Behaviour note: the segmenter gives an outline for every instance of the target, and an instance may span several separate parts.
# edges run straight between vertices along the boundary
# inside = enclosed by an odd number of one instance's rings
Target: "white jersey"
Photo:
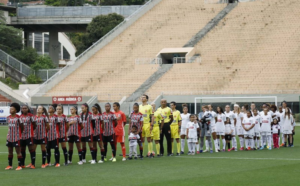
[[[285,108],[282,108],[283,113],[285,113]],[[290,108],[290,112],[292,115],[292,110]]]
[[[232,134],[233,131],[234,133],[234,124],[230,123],[232,124],[225,124],[225,134]]]
[[[129,142],[129,146],[136,146],[137,144],[137,140],[141,139],[140,138],[140,136],[138,134],[130,133],[129,137],[128,135]]]
[[[211,123],[211,127],[215,127],[215,123],[216,125],[215,120],[215,119],[217,116],[216,112],[212,111],[208,111],[212,116]]]
[[[277,117],[281,118],[280,119],[279,125],[282,127],[283,127],[284,116],[284,112],[281,113],[277,111],[277,113],[276,111]]]
[[[242,123],[246,129],[248,129],[253,125],[255,125],[255,119],[253,117],[247,118],[249,117],[245,117],[244,119],[243,117],[243,122]],[[253,129],[254,128],[250,129],[253,130]],[[246,131],[249,132],[251,131]]]
[[[225,114],[221,113],[223,114],[217,114],[217,119],[216,128],[216,132],[225,132],[225,124],[226,118]]]
[[[182,123],[181,121],[181,127],[182,129],[186,129],[187,125],[187,124],[190,120],[189,116],[190,118],[190,113],[185,114],[183,113],[182,112],[181,117],[182,121],[181,119]]]
[[[275,124],[271,126],[273,127],[272,128],[273,134],[278,134],[278,132],[280,129],[280,125],[279,124]]]
[[[261,118],[258,114],[257,116],[253,116],[253,118],[255,122],[254,132],[257,133],[259,133],[261,130],[261,126],[260,125],[261,121],[260,123]]]
[[[188,122],[187,126],[188,132],[188,136],[190,139],[197,138],[197,130],[199,127],[198,123],[190,122]]]
[[[239,113],[233,113],[235,114],[236,122],[236,126],[239,127],[240,127],[242,122],[243,114],[241,113],[237,114]]]
[[[235,114],[231,111],[227,112],[226,111],[224,112],[225,116],[229,118],[232,125],[233,124],[234,126],[234,119],[236,118]]]
[[[292,131],[293,130],[293,126],[294,120],[293,122],[293,117],[291,114],[289,119],[288,116],[284,116],[283,127],[283,129],[281,130],[286,131]]]
[[[261,132],[271,132],[271,122],[273,121],[271,115],[267,114],[268,115],[262,115],[261,118]]]

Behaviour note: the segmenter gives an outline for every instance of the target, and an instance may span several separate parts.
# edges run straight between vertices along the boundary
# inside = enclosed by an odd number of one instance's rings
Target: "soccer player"
[[[134,124],[131,128],[131,132],[128,137],[129,141],[129,158],[127,159],[131,160],[132,159],[132,155],[136,156],[134,157],[137,161],[137,153],[136,149],[137,147],[138,141],[140,138],[139,134],[138,136],[137,126],[135,125]]]
[[[23,124],[24,128],[24,130],[23,130],[20,142],[21,148],[22,158],[23,156],[22,163],[22,168],[26,168],[25,167],[26,149],[26,146],[28,146],[28,149],[30,153],[31,158],[31,162],[30,164],[26,166],[28,168],[34,169],[36,167],[31,163],[34,162],[35,160],[36,153],[34,150],[33,145],[34,131],[36,127],[36,123],[35,118],[33,114],[31,114],[30,109],[28,105],[24,105],[21,109],[21,114],[20,118]]]
[[[279,105],[277,114],[280,118],[279,127],[280,125],[281,130],[281,132],[283,128],[284,118],[285,112],[284,114],[282,106],[280,106]],[[284,142],[285,142],[284,138],[284,134],[282,133],[281,134],[281,140],[282,142],[280,146],[282,146],[280,147],[284,146]],[[279,144],[280,142],[280,136],[279,138]]]
[[[189,150],[188,155],[195,155],[195,150],[196,144],[198,140],[197,137],[197,133],[199,130],[199,126],[197,121],[196,120],[196,116],[192,114],[190,116],[190,121],[187,125],[187,133],[186,135],[188,140],[188,144]]]
[[[71,106],[70,110],[71,114],[72,115],[68,118],[67,119],[68,125],[69,123],[68,137],[69,153],[69,157],[68,164],[72,164],[73,147],[75,142],[78,151],[79,159],[78,165],[82,165],[83,164],[82,160],[82,156],[81,141],[81,128],[82,130],[84,126],[83,126],[81,118],[78,114],[76,106]]]
[[[108,103],[106,103],[105,106],[105,113],[104,111],[101,117],[103,124],[102,123],[103,133],[103,140],[105,152],[104,153],[105,156],[104,159],[106,162],[107,148],[107,143],[110,143],[112,150],[112,156],[113,154],[112,162],[116,162],[116,147],[114,142],[115,136],[114,126],[117,126],[117,118],[114,113],[110,111],[111,109],[111,105]]]
[[[65,163],[64,164],[66,167],[68,164],[68,154],[66,145],[67,139],[67,132],[69,128],[69,125],[67,121],[67,117],[63,114],[63,106],[59,104],[56,108],[57,116],[57,122],[59,125],[59,142],[61,145],[63,151]]]
[[[223,111],[222,107],[217,107],[217,119],[216,128],[217,140],[215,142],[215,146],[219,147],[218,148],[219,153],[220,151],[220,135],[222,139],[223,148],[222,151],[225,152],[226,145],[225,140],[225,124],[224,122],[226,121],[226,117]]]
[[[278,141],[280,133],[280,127],[278,123],[278,121],[275,117],[273,120],[272,128],[273,136],[272,134],[273,140],[274,149],[275,148],[279,148],[279,144]]]
[[[105,152],[103,144],[103,131],[101,126],[102,120],[101,121],[102,111],[100,105],[96,103],[96,104],[92,106],[92,121],[94,133],[93,138],[93,144],[95,156],[95,161],[97,161],[97,150],[98,152],[97,146],[97,142],[100,149],[101,155],[101,159],[97,162],[100,163],[104,163],[104,152]]]
[[[92,114],[89,110],[89,108],[88,104],[84,103],[81,107],[82,112],[80,116],[81,116],[81,120],[84,127],[81,132],[82,136],[81,138],[82,152],[82,162],[85,163],[86,163],[86,142],[88,142],[92,158],[91,164],[96,164],[95,157],[95,155],[93,147],[93,132],[94,134],[92,123]]]
[[[172,155],[171,148],[171,138],[170,129],[171,131],[170,125],[173,121],[173,117],[171,109],[168,107],[167,106],[167,100],[165,99],[161,99],[161,107],[156,110],[159,111],[163,117],[164,121],[164,126],[163,124],[162,132],[160,138],[160,153],[162,157],[164,153],[163,141],[165,135],[167,142],[167,148],[168,156],[170,156]]]
[[[190,113],[188,113],[188,108],[186,104],[183,104],[183,113],[181,115],[182,122],[181,123],[181,128],[180,132],[181,138],[181,154],[184,154],[185,145],[186,131],[187,123],[191,120],[189,119]]]
[[[50,105],[48,109],[49,117],[49,129],[47,133],[47,144],[46,149],[47,147],[47,164],[46,162],[45,166],[51,166],[51,149],[55,149],[54,156],[55,154],[55,164],[52,164],[56,167],[60,167],[59,160],[60,160],[59,143],[59,129],[60,127],[58,121],[57,115],[55,115],[57,105]]]
[[[11,115],[7,117],[8,130],[6,146],[8,147],[8,159],[9,165],[4,169],[7,170],[13,169],[12,165],[13,157],[13,148],[15,148],[18,158],[18,166],[16,170],[22,170],[22,157],[20,145],[20,140],[21,136],[20,135],[23,131],[24,128],[22,122],[20,118],[17,114],[20,110],[20,105],[17,103],[12,103],[10,106],[10,113]]]
[[[149,99],[148,95],[143,94],[141,98],[142,102],[142,103],[139,107],[139,111],[143,116],[143,123],[142,132],[143,144],[143,148],[144,146],[145,138],[147,138],[148,146],[148,153],[150,153],[149,159],[153,157],[152,150],[153,152],[153,145],[151,139],[151,126],[150,126],[153,113],[152,106],[148,104],[148,99]]]
[[[217,143],[217,137],[216,130],[217,114],[213,109],[213,106],[211,105],[207,105],[209,109],[209,112],[212,116],[211,122],[210,124],[212,136],[215,144]],[[218,152],[218,146],[215,145],[215,152]]]
[[[256,107],[255,103],[253,101],[250,106],[252,115],[254,115],[254,111],[255,109],[258,111],[256,112],[260,112],[256,109]]]
[[[224,111],[225,116],[229,118],[230,119],[230,123],[233,127],[234,125],[234,130],[230,133],[231,135],[230,140],[231,138],[232,144],[233,147],[231,149],[227,149],[230,150],[228,151],[235,150],[235,148],[237,145],[237,143],[235,135],[236,135],[235,130],[236,123],[237,119],[236,121],[236,116],[231,110],[230,112],[230,107],[231,106],[227,105],[225,107],[225,113]],[[228,129],[227,132],[229,132]],[[226,139],[226,136],[225,137]],[[228,138],[229,140],[229,137]]]
[[[143,120],[143,116],[139,111],[139,107],[138,103],[134,103],[133,108],[133,112],[130,114],[129,119],[129,127],[128,134],[129,136],[132,126],[136,126],[137,128],[137,135],[138,133],[140,137],[140,141],[139,139],[138,141],[140,152],[140,159],[143,159],[143,140],[142,136]]]
[[[294,120],[292,114],[291,115],[291,111],[287,106],[285,109],[284,121],[283,125],[283,129],[282,133],[284,134],[285,142],[284,147],[287,147],[287,139],[289,136],[290,140],[289,143],[289,147],[293,147],[292,138],[293,125],[294,121],[292,120]]]
[[[157,157],[160,157],[160,134],[162,133],[162,129],[164,124],[163,116],[162,116],[160,111],[155,111],[152,117],[151,124],[152,130],[152,134],[153,134],[152,138],[155,142]]]
[[[179,156],[180,154],[180,140],[179,142],[181,127],[181,116],[179,111],[177,110],[176,109],[176,101],[175,103],[174,101],[170,103],[170,105],[173,115],[173,121],[171,125],[170,126],[171,130],[171,134],[172,150],[172,154],[173,156],[174,144],[174,139],[176,140],[177,144],[177,154],[175,155]]]
[[[239,138],[240,146],[241,147],[240,150],[244,150],[244,138],[242,125],[242,121],[244,116],[243,113],[240,112],[240,108],[238,104],[235,104],[234,107],[234,112],[236,120],[236,134],[237,134]],[[234,147],[232,147],[236,150],[234,151],[237,151],[237,145]]]
[[[204,135],[205,137],[206,149],[204,152],[208,152],[213,153],[213,148],[211,138],[211,122],[212,118],[214,120],[211,116],[210,112],[209,114],[209,109],[207,105],[203,106],[202,107],[202,118],[200,118],[200,132],[201,130],[200,137],[200,153],[202,153],[203,152],[204,140]]]
[[[261,142],[260,139],[260,130],[261,132],[260,125],[260,117],[258,113],[258,111],[259,110],[255,109],[253,111],[254,116],[253,114],[253,119],[255,120],[254,135],[255,144],[254,146],[254,150],[256,150],[260,148],[261,148],[262,143],[260,146],[259,144]]]
[[[116,115],[117,119],[117,123],[118,123],[114,130],[115,130],[116,139],[115,144],[120,143],[122,150],[123,157],[122,161],[126,161],[126,155],[125,138],[125,131],[124,127],[126,124],[126,116],[120,109],[120,104],[118,102],[114,102],[116,103],[113,103],[114,114]]]
[[[251,150],[254,146],[253,140],[254,130],[253,128],[255,127],[255,120],[252,116],[252,115],[251,111],[247,110],[245,114],[247,115],[247,116],[243,118],[242,125],[242,126],[244,130],[244,136],[245,140],[246,150]]]
[[[268,141],[269,149],[270,150],[272,149],[271,140],[271,126],[272,118],[270,114],[268,114],[268,109],[266,108],[263,109],[264,113],[261,117],[261,136],[263,141],[262,147],[259,149],[262,150],[264,149],[264,145],[263,144],[265,144],[267,140]]]
[[[38,106],[37,110],[37,114],[35,118],[37,125],[35,132],[34,145],[34,151],[36,151],[37,145],[41,145],[42,157],[42,164],[41,168],[46,168],[46,164],[45,166],[47,154],[46,149],[47,138],[47,134],[46,131],[50,130],[49,123],[49,118],[47,110],[42,106]],[[36,165],[34,164],[33,164],[34,166]]]

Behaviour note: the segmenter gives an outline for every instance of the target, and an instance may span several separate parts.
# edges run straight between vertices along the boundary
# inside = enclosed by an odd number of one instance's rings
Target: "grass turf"
[[[60,168],[48,167],[45,169],[40,169],[41,161],[40,147],[37,148],[36,166],[36,170],[24,169],[20,171],[11,170],[5,171],[4,169],[7,165],[7,147],[5,146],[7,130],[7,126],[0,126],[0,179],[1,185],[70,185],[74,186],[79,185],[134,185],[170,185],[174,186],[179,185],[277,185],[294,185],[299,183],[298,175],[300,174],[300,160],[299,155],[300,151],[299,146],[300,141],[299,137],[295,135],[295,148],[283,148],[270,150],[254,151],[222,152],[220,153],[204,153],[193,156],[182,155],[179,157],[165,157],[151,159],[145,158],[142,160],[129,160],[125,162],[121,162],[122,156],[117,156],[117,163],[108,162],[92,165],[87,163],[81,166],[77,165],[78,157],[76,148],[75,146],[73,157],[73,164],[68,166],[61,166]],[[17,168],[17,158],[14,153],[13,168]],[[30,164],[30,156],[27,151],[26,164]],[[122,153],[118,143],[117,155]],[[87,153],[87,160],[91,159],[89,150]],[[61,165],[64,160],[61,148]],[[297,135],[300,131],[296,126],[296,133]],[[52,151],[52,161],[54,162],[53,149]],[[100,159],[100,154],[98,148],[98,159]],[[108,158],[112,155],[110,152]]]

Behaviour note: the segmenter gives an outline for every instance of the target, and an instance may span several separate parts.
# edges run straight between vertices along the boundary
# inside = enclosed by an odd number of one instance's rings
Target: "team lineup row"
[[[289,146],[293,146],[292,139],[294,121],[291,114],[291,110],[284,105],[277,110],[277,106],[264,104],[261,113],[251,104],[251,111],[246,104],[240,109],[239,105],[234,105],[234,111],[230,111],[230,107],[226,105],[224,113],[222,107],[217,107],[216,113],[211,105],[203,106],[199,117],[188,113],[188,108],[184,104],[182,115],[176,108],[176,102],[171,102],[168,108],[166,100],[161,99],[161,107],[155,111],[155,105],[148,105],[148,95],[142,95],[142,105],[133,104],[133,110],[129,117],[129,128],[128,132],[129,148],[129,159],[138,158],[136,149],[139,144],[140,153],[139,157],[143,160],[143,152],[144,142],[148,141],[148,150],[147,157],[153,158],[154,154],[152,141],[155,142],[157,157],[164,156],[164,150],[163,141],[165,136],[167,143],[167,152],[169,157],[173,155],[173,144],[177,143],[177,155],[184,154],[185,140],[187,138],[189,154],[193,154],[208,151],[212,152],[213,147],[211,137],[213,138],[216,152],[220,152],[220,138],[222,138],[223,148],[221,149],[225,152],[226,144],[228,145],[228,151],[237,150],[236,134],[239,136],[240,144],[240,150],[244,150],[244,142],[246,146],[246,150],[250,150],[258,148],[263,149],[267,143],[270,151],[273,143],[275,148],[279,148],[279,142],[280,130],[283,135],[282,141],[284,146],[287,137],[289,137]],[[112,150],[112,156],[111,161],[116,163],[116,155],[117,143],[120,143],[123,157],[122,161],[126,161],[125,133],[126,115],[120,110],[120,106],[117,102],[113,104],[113,113],[109,103],[105,104],[105,110],[103,113],[98,103],[91,107],[91,111],[87,104],[80,105],[82,113],[78,115],[76,106],[70,107],[71,116],[68,117],[63,114],[63,105],[55,105],[49,106],[48,111],[42,106],[38,106],[37,111],[37,115],[32,115],[28,106],[21,106],[15,103],[11,104],[10,113],[12,114],[7,118],[8,128],[7,143],[9,164],[6,168],[6,170],[12,169],[13,151],[14,147],[18,157],[18,166],[16,170],[21,170],[25,168],[26,145],[30,153],[31,164],[26,167],[35,168],[36,151],[37,145],[41,145],[42,157],[42,169],[51,166],[51,149],[54,149],[55,163],[55,168],[60,166],[60,159],[59,144],[61,144],[65,161],[64,165],[72,164],[73,147],[76,143],[79,157],[79,166],[86,162],[86,155],[87,149],[86,144],[88,144],[92,157],[91,164],[95,164],[97,160],[98,145],[101,153],[101,158],[98,163],[106,162],[107,146],[109,142]],[[203,151],[205,137],[206,149],[207,150]],[[22,115],[16,115],[21,109]],[[232,148],[229,147],[232,141]],[[67,151],[67,142],[69,150]]]

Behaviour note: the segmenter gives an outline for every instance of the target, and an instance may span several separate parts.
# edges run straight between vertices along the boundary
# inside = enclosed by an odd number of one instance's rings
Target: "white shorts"
[[[254,132],[254,136],[256,137],[260,137],[260,135],[261,137],[260,132]]]
[[[211,133],[217,132],[216,131],[216,127],[214,126],[212,127],[211,128]]]
[[[234,136],[236,135],[236,129],[235,126],[231,135]]]
[[[217,136],[221,135],[224,136],[225,134],[225,132],[216,132]]]
[[[244,138],[253,138],[253,134],[244,134]]]
[[[185,129],[187,128],[181,128],[180,135],[186,135],[187,130]]]
[[[283,132],[282,130],[282,134],[292,134],[292,131],[288,130],[284,130]]]
[[[194,143],[198,142],[198,139],[196,138],[189,138],[188,141],[188,143]]]
[[[271,132],[261,132],[260,135],[263,136],[271,136]]]
[[[239,135],[244,135],[244,128],[243,130],[242,126],[236,126],[236,134]]]

